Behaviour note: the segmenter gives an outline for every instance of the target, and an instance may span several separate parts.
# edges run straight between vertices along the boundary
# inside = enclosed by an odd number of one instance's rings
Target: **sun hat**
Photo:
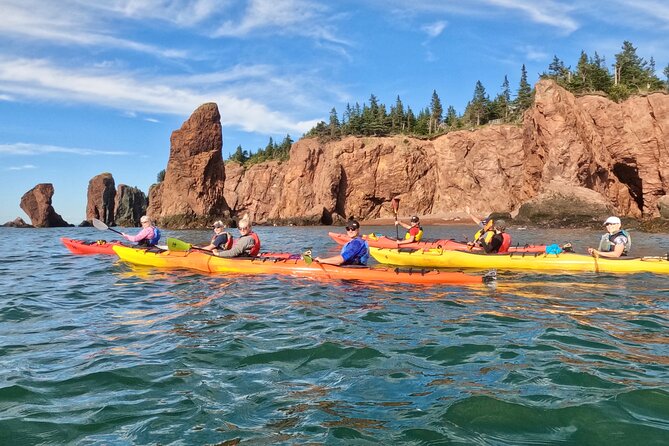
[[[614,216],[610,216],[604,221],[604,225],[613,224],[621,224],[621,221],[619,217]]]

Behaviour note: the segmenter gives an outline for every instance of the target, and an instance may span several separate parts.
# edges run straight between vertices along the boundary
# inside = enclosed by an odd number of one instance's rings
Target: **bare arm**
[[[341,265],[345,262],[345,260],[341,255],[338,255],[334,256],[325,258],[317,257],[313,259],[313,260],[318,262],[322,264]]]
[[[623,253],[624,249],[624,244],[616,244],[613,251],[610,252],[600,251],[593,248],[587,248],[590,255],[612,258],[616,258],[620,257]]]

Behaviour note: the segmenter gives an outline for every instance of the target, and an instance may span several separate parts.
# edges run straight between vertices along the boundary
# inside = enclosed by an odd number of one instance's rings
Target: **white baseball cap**
[[[621,219],[615,216],[610,216],[605,220],[604,225],[611,224],[621,224]]]

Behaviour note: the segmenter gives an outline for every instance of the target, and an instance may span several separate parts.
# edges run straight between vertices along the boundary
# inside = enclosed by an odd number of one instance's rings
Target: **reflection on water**
[[[648,274],[629,275],[500,273],[496,287],[422,287],[271,277],[213,275],[132,267],[101,256],[81,257],[70,255],[57,242],[61,235],[95,239],[97,231],[75,228],[39,231],[0,230],[0,240],[33,247],[27,256],[15,251],[1,254],[0,359],[0,444],[607,444],[665,444],[669,433],[668,292],[665,277]],[[307,245],[326,256],[338,251],[324,236],[328,228],[258,228],[267,250],[300,252]],[[554,240],[585,240],[597,233],[543,232]],[[665,249],[655,236],[635,235],[635,245]],[[168,234],[194,243],[209,233],[193,231]],[[462,228],[434,228],[446,237]]]

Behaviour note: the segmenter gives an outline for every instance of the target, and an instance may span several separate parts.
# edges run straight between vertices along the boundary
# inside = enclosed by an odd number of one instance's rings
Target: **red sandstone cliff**
[[[151,190],[149,215],[164,217],[179,214],[220,215],[230,207],[234,214],[249,212],[255,222],[296,219],[326,224],[352,216],[364,219],[392,216],[391,199],[401,197],[402,214],[445,216],[469,206],[477,212],[513,212],[529,201],[560,195],[596,205],[599,213],[613,211],[626,216],[658,216],[658,201],[669,189],[669,95],[660,93],[630,99],[620,104],[596,95],[577,97],[547,79],[537,83],[535,105],[526,112],[522,126],[510,125],[485,126],[474,131],[455,131],[428,141],[404,136],[351,138],[324,143],[312,138],[299,140],[292,147],[289,161],[263,163],[245,169],[237,163],[229,163],[224,167],[220,158],[220,119],[215,104],[205,104],[174,134],[165,182]]]

